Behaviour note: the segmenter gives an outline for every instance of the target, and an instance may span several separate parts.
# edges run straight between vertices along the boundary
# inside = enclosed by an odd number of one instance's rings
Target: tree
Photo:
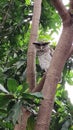
[[[53,6],[51,5],[51,1],[45,0],[43,0],[41,6],[42,8],[40,22],[39,31],[37,27],[36,34],[31,40],[31,36],[30,38],[30,42],[29,41],[31,21],[32,15],[34,16],[32,11],[34,2],[29,0],[22,1],[16,0],[11,1],[3,0],[5,1],[0,0],[0,22],[1,22],[0,26],[1,30],[0,41],[0,90],[0,129],[4,129],[4,130],[8,129],[13,130],[15,125],[15,130],[25,129],[29,130],[30,129],[34,130],[35,122],[37,118],[36,118],[38,113],[40,104],[40,100],[42,100],[42,104],[44,102],[43,97],[40,92],[40,91],[45,92],[45,87],[43,90],[44,82],[46,83],[47,78],[48,74],[47,75],[43,75],[43,73],[39,66],[38,60],[36,58],[37,78],[37,84],[35,78],[36,76],[34,72],[35,68],[31,66],[35,66],[33,59],[34,60],[35,60],[35,56],[29,54],[29,52],[31,52],[35,55],[34,48],[32,51],[32,44],[30,44],[36,39],[43,40],[43,39],[52,41],[51,47],[55,48],[56,43],[52,40],[52,34],[54,31],[58,33],[58,30],[60,26],[61,20],[57,12]],[[62,83],[57,85],[57,89],[53,110],[53,112],[51,116],[52,118],[50,126],[50,130],[54,130],[55,129],[59,130],[64,128],[65,129],[72,129],[72,126],[73,108],[67,96],[67,94],[64,88],[65,82],[66,81],[70,83],[68,84],[73,84],[72,77],[73,76],[71,64],[72,64],[72,58],[70,58],[66,63],[64,67],[62,80],[64,81]],[[32,63],[27,77],[28,78],[29,86],[26,82],[26,69],[27,49],[28,49],[28,61],[30,64],[29,59],[32,59]],[[73,52],[72,46],[71,48],[67,58],[71,57],[70,56]],[[68,16],[72,15],[72,10],[68,15]],[[33,74],[33,76],[29,77],[29,74]],[[47,111],[47,106],[45,106],[45,110]],[[29,47],[29,50],[28,47],[28,42],[30,43]],[[38,38],[36,37],[37,35],[37,30],[38,32]],[[40,10],[40,5],[38,6]],[[38,22],[39,24],[39,20],[38,18]],[[58,2],[57,0],[56,5]],[[67,27],[66,25],[65,30]],[[46,116],[43,115],[45,118]],[[35,1],[38,2],[40,1]],[[37,26],[38,28],[38,23]],[[32,28],[34,27],[33,25]],[[31,86],[30,88],[28,87]],[[51,101],[52,103],[52,98]]]
[[[45,82],[43,88],[42,92],[44,96],[44,100],[41,103],[41,104],[38,116],[37,123],[35,129],[35,130],[39,129],[37,130],[48,130],[48,126],[50,122],[50,119],[51,115],[54,102],[54,98],[56,90],[56,87],[60,77],[61,73],[61,71],[62,71],[69,54],[69,52],[71,48],[72,44],[72,40],[73,30],[72,25],[73,23],[71,22],[72,20],[72,13],[73,1],[71,0],[70,1],[70,7],[69,11],[66,10],[64,5],[63,5],[61,0],[56,1],[56,3],[54,0],[52,1],[54,6],[55,6],[58,11],[60,16],[61,16],[63,24],[63,30],[58,44],[55,50],[55,52],[49,69],[47,74]],[[55,62],[58,61],[57,63]]]

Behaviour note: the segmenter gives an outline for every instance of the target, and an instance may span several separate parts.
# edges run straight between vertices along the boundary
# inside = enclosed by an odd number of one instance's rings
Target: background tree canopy
[[[40,99],[44,97],[39,93],[34,94],[28,93],[28,89],[29,87],[27,83],[26,82],[26,73],[25,73],[27,57],[27,52],[30,34],[31,24],[33,13],[33,7],[34,1],[32,0],[0,0],[0,129],[5,130],[13,130],[14,125],[17,121],[20,109],[21,109],[22,105],[27,109],[32,111],[32,115],[28,121],[27,130],[31,129],[33,130],[34,125],[36,117],[34,110],[37,114],[39,103],[40,105]],[[62,83],[57,85],[57,91],[56,93],[54,106],[50,128],[50,130],[72,130],[73,128],[73,107],[68,98],[67,92],[65,90],[65,83],[67,82],[71,85],[73,85],[73,79],[72,81],[73,73],[73,69],[72,56],[66,63],[65,67],[64,68],[62,79]],[[43,0],[42,6],[42,10],[40,22],[40,26],[38,32],[38,39],[40,40],[51,41],[51,47],[55,48],[56,44],[57,44],[54,40],[52,36],[52,35],[55,31],[58,35],[58,32],[61,26],[61,20],[58,14],[50,1],[51,0]],[[39,81],[42,74],[42,71],[39,66],[38,61],[39,60],[36,60],[37,70],[37,80]],[[31,125],[31,120],[32,118],[33,122]]]

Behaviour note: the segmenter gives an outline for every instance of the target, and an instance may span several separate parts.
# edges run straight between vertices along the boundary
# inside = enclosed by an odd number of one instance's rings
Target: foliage
[[[1,87],[0,100],[0,111],[1,115],[0,119],[1,119],[0,123],[1,125],[2,121],[5,123],[0,126],[3,128],[10,128],[10,126],[12,126],[13,123],[15,125],[18,120],[19,114],[21,115],[20,112],[21,114],[21,110],[22,106],[26,108],[27,110],[32,112],[34,115],[34,111],[37,105],[38,107],[39,105],[40,98],[41,99],[43,99],[43,95],[42,97],[41,93],[37,92],[38,93],[29,93],[28,90],[28,86],[26,83],[24,87],[22,85],[18,85],[16,81],[14,80],[16,79],[11,79],[8,81],[7,88],[9,90],[6,90],[3,86]],[[9,124],[10,122],[10,125],[8,125]],[[6,125],[7,123],[7,126]]]
[[[13,130],[14,124],[17,123],[17,120],[19,116],[19,111],[21,114],[21,108],[22,106],[26,108],[27,110],[31,111],[32,115],[28,120],[27,130],[33,130],[36,118],[40,103],[40,99],[44,99],[41,93],[29,93],[28,91],[29,87],[27,83],[26,82],[26,72],[27,52],[30,34],[31,25],[31,21],[33,13],[33,0],[0,0],[0,129],[5,130]],[[65,82],[67,82],[71,85],[73,85],[73,81],[72,76],[73,78],[73,73],[72,68],[73,70],[72,64],[73,66],[72,58],[70,58],[67,62],[64,68],[62,80],[62,83],[57,85],[57,90],[56,94],[54,107],[53,110],[51,123],[50,128],[50,130],[55,130],[53,129],[60,130],[67,129],[72,130],[73,128],[73,120],[72,122],[73,116],[73,107],[68,98],[68,96],[65,90]],[[47,41],[49,40],[53,40],[52,36],[53,32],[59,33],[58,32],[61,24],[60,19],[58,14],[55,10],[50,1],[51,0],[43,0],[42,5],[42,10],[40,22],[39,34],[38,39]],[[39,82],[41,77],[43,73],[39,66],[38,61],[39,60],[36,60],[37,68],[37,78]],[[55,47],[53,41],[51,47]]]
[[[57,32],[59,28],[61,25],[61,20],[59,16],[54,7],[53,7],[51,2],[49,1],[51,0],[47,1],[49,0],[43,0],[42,4],[42,8],[41,19],[40,21],[44,29],[47,29],[47,26],[51,31],[52,33],[53,31],[56,32]],[[46,21],[46,19],[47,19],[47,20]]]

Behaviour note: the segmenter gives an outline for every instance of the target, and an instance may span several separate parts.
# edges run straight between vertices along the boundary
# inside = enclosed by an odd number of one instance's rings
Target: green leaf
[[[64,124],[62,126],[61,130],[68,130],[70,125],[71,125],[71,119],[67,119],[69,120],[66,120]]]
[[[3,109],[0,109],[0,114],[4,114],[2,113],[7,114],[7,111]]]
[[[34,92],[36,93],[31,93],[29,94],[35,97],[41,99],[39,98],[43,99],[43,97],[42,93],[38,92]]]
[[[7,82],[7,86],[9,91],[13,93],[16,92],[18,85],[17,81],[15,79],[11,78],[9,78]]]
[[[26,5],[30,5],[30,0],[26,0]]]
[[[23,99],[33,99],[33,96],[29,93],[27,93],[23,92],[22,95]]]
[[[73,79],[68,79],[67,81],[69,85],[73,85]]]
[[[28,83],[26,82],[24,82],[23,85],[23,89],[21,90],[26,91],[27,91],[29,87]]]
[[[19,115],[21,110],[22,104],[19,100],[13,107],[11,110],[9,115],[7,119],[8,121],[12,120],[13,121],[13,125],[14,123],[15,125],[18,120]]]
[[[5,89],[3,85],[0,84],[0,90],[3,91],[3,92],[8,94],[9,92]]]
[[[15,97],[11,96],[13,95],[7,94],[0,93],[0,107],[2,107],[6,105],[6,103],[7,105],[9,101]]]
[[[19,69],[23,64],[24,66],[25,61],[19,61],[14,64],[18,67],[16,68]]]
[[[23,86],[21,85],[20,84],[17,88],[17,93],[21,91]]]
[[[23,99],[35,99],[33,98],[43,99],[43,95],[39,92],[33,93],[25,93],[25,92],[21,95],[25,98]]]

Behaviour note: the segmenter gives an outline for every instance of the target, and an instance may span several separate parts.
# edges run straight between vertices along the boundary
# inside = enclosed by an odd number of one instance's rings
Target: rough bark
[[[65,9],[64,5],[63,5],[61,0],[52,0],[54,5],[58,11],[62,19],[63,23],[63,30],[59,41],[54,53],[50,66],[48,70],[48,73],[47,73],[45,81],[42,92],[44,97],[44,99],[41,103],[41,105],[39,111],[37,120],[35,128],[35,130],[48,130],[48,129],[50,122],[52,110],[54,102],[55,93],[56,91],[56,87],[60,77],[61,73],[61,72],[63,69],[66,61],[69,55],[69,51],[70,51],[72,45],[73,29],[73,25],[72,18],[68,11]],[[72,0],[71,1],[73,4]],[[73,7],[73,6],[69,6],[72,7]]]
[[[73,56],[73,45],[72,45],[68,54],[68,58],[67,59],[71,57],[72,54]]]
[[[35,72],[36,74],[35,68],[36,70],[35,65],[36,53],[34,47],[32,43],[37,40],[38,33],[39,23],[41,11],[41,4],[42,0],[35,0],[34,3],[34,8],[33,13],[32,24],[30,38],[29,46],[28,50],[27,59],[27,80],[29,84],[29,86],[30,92],[36,85],[36,75]]]
[[[30,112],[26,110],[26,109],[22,107],[22,115],[19,117],[18,124],[16,124],[14,130],[26,130],[27,121],[29,116],[30,116]]]

